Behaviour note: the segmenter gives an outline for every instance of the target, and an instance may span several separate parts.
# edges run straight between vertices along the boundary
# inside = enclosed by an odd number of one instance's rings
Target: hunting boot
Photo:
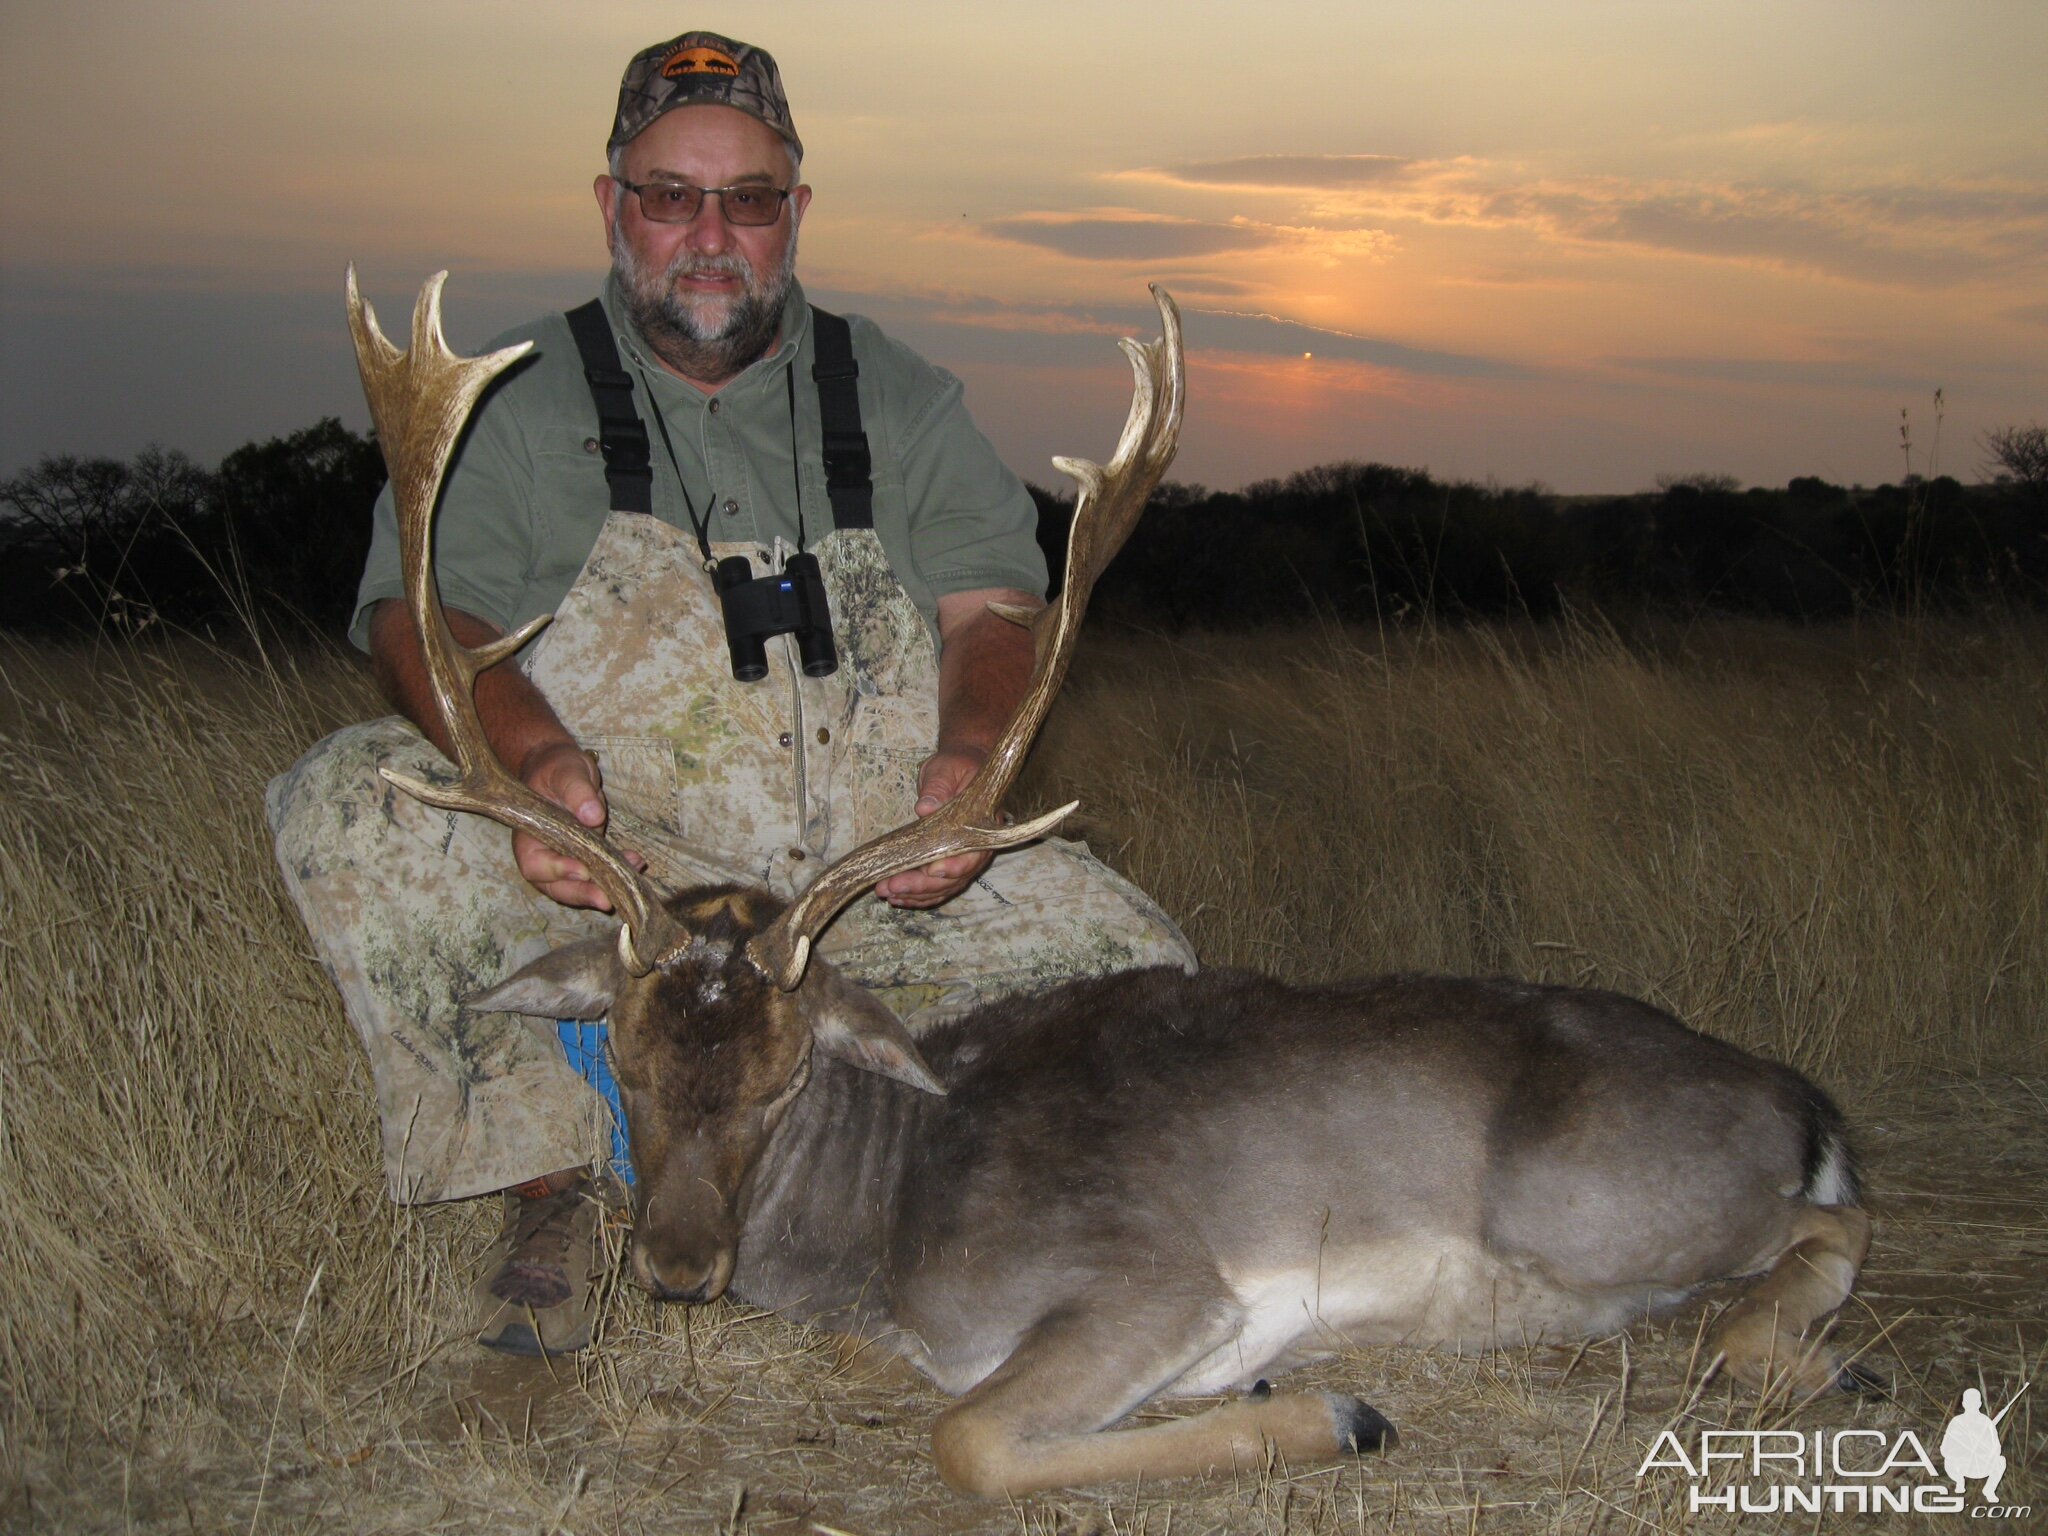
[[[609,1203],[607,1185],[578,1168],[504,1191],[504,1227],[488,1254],[474,1295],[480,1327],[479,1343],[500,1352],[531,1357],[572,1354],[589,1346],[596,1288],[601,1272],[599,1234]]]

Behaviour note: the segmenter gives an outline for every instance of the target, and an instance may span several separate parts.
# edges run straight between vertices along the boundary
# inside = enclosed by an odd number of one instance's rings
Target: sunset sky
[[[365,426],[340,304],[349,259],[394,327],[426,274],[449,267],[448,326],[458,347],[593,292],[605,260],[592,194],[623,63],[637,48],[703,25],[761,44],[779,58],[814,189],[799,270],[820,302],[869,314],[966,380],[976,417],[1019,473],[1052,484],[1051,453],[1106,453],[1129,389],[1112,336],[1150,324],[1143,285],[1163,281],[1187,312],[1190,408],[1176,478],[1225,487],[1342,457],[1584,492],[1644,489],[1661,473],[1717,472],[1768,485],[1811,472],[1846,484],[1899,478],[1903,407],[1916,469],[1977,478],[1985,427],[2048,419],[2048,5],[2039,0],[1796,0],[1197,4],[549,4],[475,0],[190,0],[182,5],[0,0],[0,475],[53,451],[129,454],[153,439],[202,460],[332,414]]]

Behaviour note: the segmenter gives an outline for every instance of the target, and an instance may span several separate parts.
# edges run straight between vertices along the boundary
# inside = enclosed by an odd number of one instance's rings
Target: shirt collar
[[[809,338],[810,308],[799,281],[793,279],[785,303],[776,345],[716,392],[721,395],[764,387],[792,365]],[[599,297],[625,359],[642,367],[650,379],[665,381],[702,400],[713,398],[670,373],[660,362],[629,317],[616,273],[609,273]]]

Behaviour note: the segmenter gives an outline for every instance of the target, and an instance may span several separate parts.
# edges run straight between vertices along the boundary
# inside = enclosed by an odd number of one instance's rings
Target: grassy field
[[[1360,1391],[1403,1430],[1394,1456],[1344,1468],[975,1506],[939,1486],[923,1454],[933,1392],[838,1371],[820,1339],[730,1302],[687,1314],[617,1291],[598,1351],[557,1368],[482,1359],[461,1330],[466,1269],[492,1222],[478,1205],[404,1211],[383,1200],[366,1068],[273,871],[259,807],[262,784],[321,734],[378,706],[351,660],[276,650],[251,660],[191,646],[0,649],[0,1527],[36,1530],[446,1531],[1579,1532],[1689,1529],[1684,1477],[1636,1471],[1660,1427],[1911,1428],[1931,1445],[1968,1384],[2001,1405],[2048,1356],[2048,795],[2048,623],[1992,618],[1798,630],[1758,623],[1374,634],[1315,630],[1186,642],[1107,632],[1090,637],[1024,785],[1029,802],[1081,797],[1085,835],[1182,918],[1205,959],[1305,978],[1396,969],[1501,972],[1621,988],[1814,1073],[1848,1109],[1870,1168],[1879,1238],[1840,1335],[1895,1380],[1892,1400],[1794,1406],[1700,1384],[1696,1346],[1711,1303],[1582,1350],[1526,1349],[1466,1360],[1399,1350],[1359,1353],[1307,1374]],[[2043,1506],[2048,1449],[2034,1391],[2004,1424],[2009,1501]]]

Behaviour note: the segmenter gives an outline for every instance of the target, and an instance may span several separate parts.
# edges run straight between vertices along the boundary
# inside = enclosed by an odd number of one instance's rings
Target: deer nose
[[[645,1243],[635,1243],[630,1267],[635,1281],[658,1301],[696,1305],[711,1301],[723,1294],[730,1281],[733,1268],[733,1255],[730,1249],[721,1249],[706,1260],[690,1260],[669,1256],[657,1257]]]

